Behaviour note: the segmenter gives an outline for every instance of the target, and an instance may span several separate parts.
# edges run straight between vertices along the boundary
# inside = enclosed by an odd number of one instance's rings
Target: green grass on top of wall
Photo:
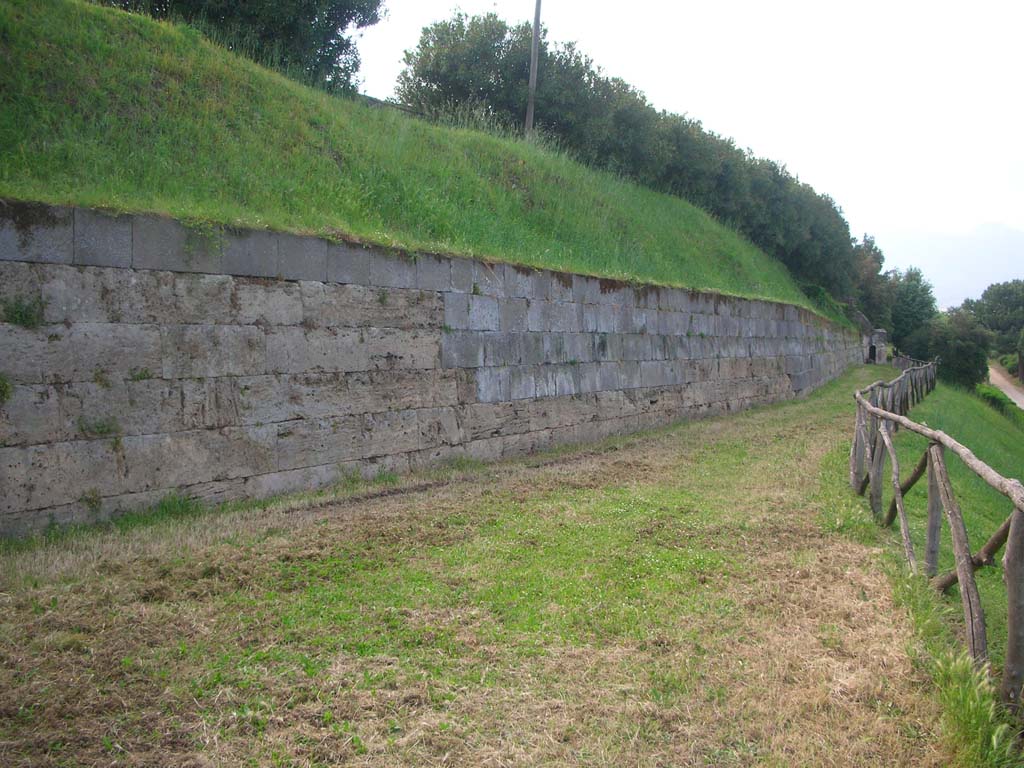
[[[399,248],[491,258],[536,266],[790,302],[845,321],[806,297],[782,265],[696,207],[583,166],[555,151],[474,131],[435,126],[389,109],[375,108],[310,89],[214,45],[192,29],[74,0],[0,0],[0,197],[161,213],[192,220],[342,236]]]

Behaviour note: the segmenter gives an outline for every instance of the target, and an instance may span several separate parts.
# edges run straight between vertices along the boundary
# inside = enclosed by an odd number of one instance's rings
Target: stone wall
[[[50,524],[103,519],[124,510],[147,506],[174,489],[212,501],[260,496],[330,484],[353,472],[401,471],[458,456],[492,459],[796,397],[827,381],[863,355],[860,336],[792,306],[454,258],[401,255],[313,238],[266,232],[197,230],[154,216],[108,216],[95,211],[0,203],[0,298],[21,323],[0,322],[0,373],[12,387],[0,410],[0,532],[17,534]]]

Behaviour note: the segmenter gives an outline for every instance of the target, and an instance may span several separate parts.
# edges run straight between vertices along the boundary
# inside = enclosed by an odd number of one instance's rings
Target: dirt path
[[[1024,387],[1012,378],[1003,370],[997,366],[989,365],[989,379],[991,383],[1002,391],[1019,407],[1024,408]]]
[[[5,554],[4,571],[19,580],[0,587],[0,763],[7,765],[268,765],[923,766],[948,764],[937,737],[938,707],[905,651],[913,642],[907,617],[893,605],[888,581],[878,570],[878,551],[832,531],[853,502],[843,486],[850,392],[877,372],[862,368],[808,400],[539,459],[468,470],[455,480],[377,498],[290,511],[286,507],[69,540],[36,551]]]

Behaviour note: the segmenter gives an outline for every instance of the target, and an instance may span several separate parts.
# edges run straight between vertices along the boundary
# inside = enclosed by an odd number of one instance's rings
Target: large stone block
[[[0,487],[5,490],[0,496],[0,515],[34,509],[43,509],[76,502],[83,496],[107,496],[125,492],[124,457],[116,440],[96,440],[52,443],[32,446],[0,448]]]
[[[511,400],[511,375],[509,367],[502,367],[484,367],[476,369],[476,377],[477,385],[476,396],[479,403],[496,403]]]
[[[306,320],[305,294],[303,289],[306,285],[323,286],[321,283],[301,283],[279,280],[257,280],[239,277],[232,282],[229,304],[232,322],[241,325],[279,326],[298,325]]]
[[[302,282],[302,299],[305,321],[311,326],[332,327],[423,328],[439,328],[442,324],[443,309],[441,295],[435,292],[410,289],[402,289]]]
[[[362,415],[348,415],[277,423],[277,468],[283,470],[319,465],[363,458],[365,440],[363,430],[364,423]]]
[[[126,466],[124,490],[132,493],[158,489],[173,489],[203,482],[241,478],[274,471],[276,466],[277,425],[236,427],[213,430],[199,430],[166,434],[124,437],[121,442]]]
[[[0,447],[33,444],[58,441],[64,438],[62,426],[59,395],[54,387],[42,385],[31,385],[27,386],[15,385],[11,391],[10,398],[0,405]]]
[[[501,301],[500,306],[500,330],[507,332],[515,332],[519,333],[528,331],[528,322],[527,318],[528,306],[526,299],[506,299]]]
[[[340,283],[366,285],[370,285],[370,267],[371,251],[361,246],[344,243],[329,243],[327,249],[327,280],[333,283]]]
[[[484,365],[484,340],[481,334],[470,331],[451,331],[443,333],[441,340],[441,364],[443,368],[476,368]]]
[[[73,215],[70,209],[36,203],[13,202],[0,205],[0,261],[20,261],[71,264],[73,260]]]
[[[452,273],[451,260],[437,256],[421,254],[416,258],[416,286],[422,290],[437,291],[450,291],[452,287]]]
[[[328,242],[319,238],[281,233],[278,237],[279,258],[278,271],[281,278],[292,280],[302,280],[323,282],[327,280],[327,264]]]
[[[526,432],[530,429],[529,401],[516,402],[484,403],[465,406],[457,410],[463,440],[469,443],[476,440]]]
[[[505,264],[473,261],[473,283],[471,293],[496,298],[505,298]]]
[[[364,438],[363,447],[363,458],[370,458],[393,455],[420,449],[426,447],[422,439],[416,411],[389,411],[371,414],[365,414],[361,417]]]
[[[472,293],[474,282],[474,261],[462,258],[453,258],[451,261],[452,279],[452,290],[461,293]]]
[[[162,347],[162,374],[164,378],[186,378],[239,375],[253,375],[267,372],[267,348],[266,337],[261,329],[250,326],[180,325],[161,327]]]
[[[416,262],[413,258],[401,255],[378,252],[372,252],[370,262],[370,284],[374,286],[396,288],[416,288],[417,267]]]
[[[90,439],[103,436],[153,434],[179,431],[206,426],[202,416],[205,406],[205,391],[202,399],[182,389],[203,388],[201,382],[174,382],[161,379],[149,379],[134,381],[130,379],[98,383],[91,381],[64,385],[57,390],[60,404],[60,439]]]
[[[257,230],[244,230],[230,231],[224,233],[222,266],[225,273],[233,275],[261,277],[276,277],[280,271],[279,248],[279,238],[277,233]]]
[[[218,228],[206,229],[188,227],[174,220],[155,216],[135,216],[132,226],[132,266],[137,269],[165,270],[183,272],[222,273],[223,244],[222,233]]]
[[[62,325],[27,329],[7,324],[0,324],[0,349],[5,352],[2,371],[13,383],[60,383],[90,380],[116,380],[129,377],[137,370],[159,371],[161,367],[160,332],[156,326],[80,323],[68,328]]]
[[[501,329],[501,315],[498,300],[493,297],[484,295],[469,295],[468,315],[469,319],[469,329],[479,331],[497,331]]]
[[[74,209],[74,264],[82,265],[123,268],[132,267],[132,217],[124,215],[115,215],[91,209],[78,208]]]

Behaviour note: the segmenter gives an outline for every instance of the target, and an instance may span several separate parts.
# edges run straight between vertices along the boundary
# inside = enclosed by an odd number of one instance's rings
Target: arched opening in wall
[[[873,344],[869,346],[868,359],[868,363],[872,363],[872,364],[876,363],[876,346]]]

